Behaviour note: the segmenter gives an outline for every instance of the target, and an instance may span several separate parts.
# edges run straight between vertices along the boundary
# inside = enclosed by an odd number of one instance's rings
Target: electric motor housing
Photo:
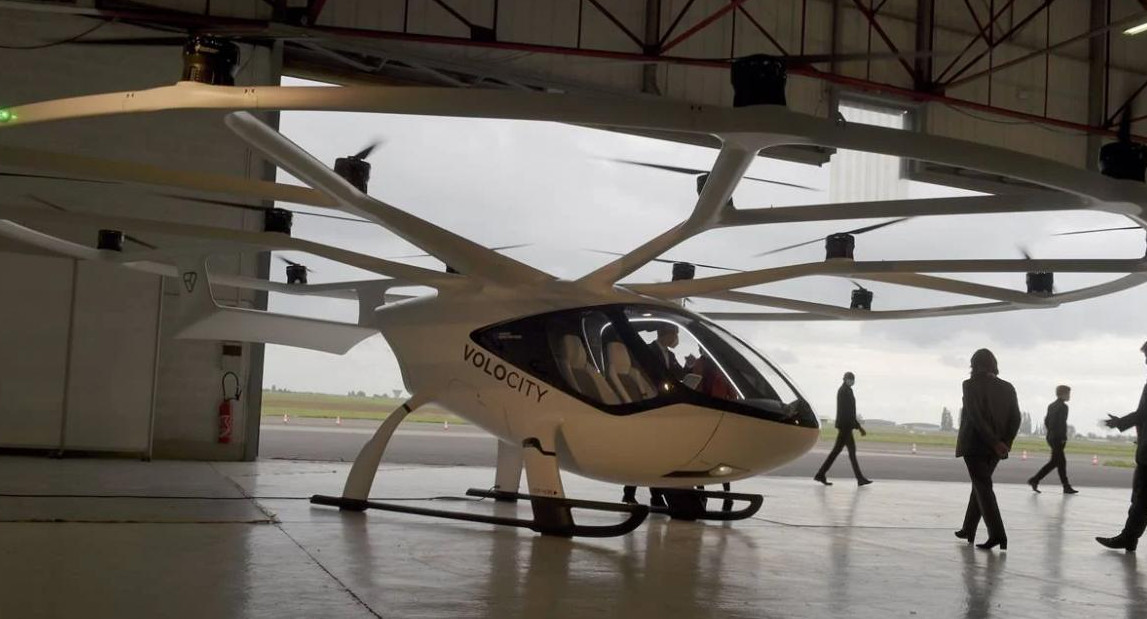
[[[240,54],[238,45],[229,41],[209,36],[199,35],[190,38],[183,48],[183,71],[181,80],[221,86],[233,86]]]
[[[731,71],[731,80],[734,92],[733,107],[741,107],[755,105],[787,105],[785,92],[787,79],[787,70],[782,59],[764,54],[757,54],[733,60]]]
[[[826,237],[826,259],[834,259],[838,258],[853,259],[855,243],[855,238],[852,234],[846,233],[836,233]]]

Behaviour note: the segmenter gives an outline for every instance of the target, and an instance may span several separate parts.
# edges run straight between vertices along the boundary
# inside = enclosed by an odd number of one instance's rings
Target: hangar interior
[[[476,525],[458,525],[444,534],[433,524],[399,517],[340,519],[337,513],[312,513],[299,498],[336,482],[330,466],[257,463],[263,345],[175,339],[179,280],[69,259],[18,241],[0,239],[0,434],[4,553],[0,606],[3,616],[58,616],[83,611],[100,616],[402,616],[481,615],[580,616],[592,610],[676,616],[989,616],[1007,599],[1040,600],[1030,607],[1009,606],[1011,616],[1065,615],[1079,608],[1141,617],[1147,603],[1133,562],[1083,566],[1057,558],[942,558],[918,578],[878,577],[882,564],[929,565],[944,551],[910,544],[911,533],[889,533],[907,520],[857,492],[822,517],[806,517],[836,499],[799,499],[786,484],[757,481],[785,512],[746,528],[710,527],[688,531],[652,524],[646,539],[574,544]],[[307,0],[5,1],[0,2],[0,106],[174,84],[180,77],[182,41],[192,32],[227,33],[241,43],[236,85],[274,85],[287,75],[335,83],[572,93],[731,106],[729,59],[749,55],[856,54],[869,59],[790,64],[786,104],[794,111],[833,119],[841,97],[910,114],[910,130],[997,146],[1095,170],[1100,145],[1113,140],[1124,115],[1137,142],[1147,130],[1147,37],[1123,34],[1147,18],[1147,3],[1134,0],[664,0]],[[0,133],[0,170],[21,173],[44,151],[274,181],[275,168],[227,130],[218,111],[159,112],[7,128]],[[258,213],[197,203],[195,191],[159,196],[128,183],[8,175],[1,179],[4,202],[77,213],[94,212],[258,231],[264,224]],[[1010,181],[970,171],[917,163],[904,171],[913,178],[984,191],[1015,191]],[[217,441],[217,410],[224,373],[230,370],[242,387],[228,444]],[[221,259],[211,264],[218,273],[267,278],[272,265],[267,252]],[[266,308],[267,293],[218,287],[216,297],[234,307]],[[451,490],[439,476],[425,485],[398,475],[385,494]],[[816,164],[833,155],[824,148],[788,147],[769,155]],[[98,225],[44,228],[81,245],[95,245]],[[160,37],[146,45],[83,45],[98,39]],[[162,246],[170,239],[158,233],[124,240],[141,247]],[[1112,514],[1123,493],[1085,497]],[[447,595],[426,583],[445,574],[459,586]],[[1061,512],[1030,528],[1033,535],[1064,524]],[[1040,561],[1059,566],[1050,582],[1034,574]],[[679,588],[683,597],[650,601],[653,592]],[[873,591],[906,595],[901,602],[881,602]],[[917,489],[893,485],[881,491],[909,497]],[[948,611],[928,612],[938,590]],[[462,547],[456,556],[430,548],[436,544]],[[992,592],[1005,570],[1017,576]],[[278,115],[264,112],[261,119],[275,127]],[[423,571],[395,568],[415,560]],[[855,590],[834,594],[845,580]],[[918,496],[912,509],[930,509]]]

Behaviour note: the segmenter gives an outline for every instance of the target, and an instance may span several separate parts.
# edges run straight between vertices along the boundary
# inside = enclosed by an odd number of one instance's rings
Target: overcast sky
[[[373,155],[370,194],[487,246],[531,243],[507,254],[560,277],[574,279],[611,259],[586,250],[628,251],[687,217],[696,198],[694,177],[612,163],[610,157],[702,168],[711,166],[717,151],[556,124],[341,113],[283,113],[281,131],[325,162],[357,151],[375,138],[386,141]],[[1053,309],[967,317],[864,322],[725,323],[786,370],[821,417],[832,417],[835,391],[845,370],[856,372],[858,409],[863,418],[938,423],[943,406],[957,413],[970,355],[980,346],[992,349],[1000,361],[1001,377],[1016,385],[1022,408],[1040,422],[1058,383],[1074,387],[1070,421],[1080,432],[1101,432],[1097,422],[1108,413],[1125,413],[1135,408],[1146,372],[1138,348],[1147,336],[1141,317],[1147,304],[1147,287]],[[919,218],[857,237],[857,259],[1018,258],[1021,244],[1038,258],[1143,256],[1144,235],[1135,231],[1053,238],[1055,232],[1128,224],[1122,217],[1093,212]],[[402,386],[394,357],[380,336],[368,339],[345,356],[268,345],[265,384],[307,391],[387,393]],[[864,198],[871,190],[910,197],[964,195],[968,192],[900,180],[895,187],[859,187],[843,156],[821,168],[759,158],[749,173],[817,188],[817,192],[744,181],[733,197],[739,207],[785,206]],[[837,223],[782,224],[710,231],[668,252],[665,257],[750,269],[823,260],[823,243],[758,259],[755,253],[866,224],[863,219]],[[300,216],[295,219],[295,236],[385,257],[419,253],[417,249],[376,226]],[[846,279],[815,277],[754,288],[758,292],[846,306],[852,286]],[[872,283],[875,309],[894,309],[976,301],[965,297]],[[354,321],[356,309],[353,303],[272,295],[272,309]],[[312,267],[311,283],[359,278],[370,275],[315,257],[285,254]],[[1111,276],[1056,275],[1059,292],[1102,281]],[[668,281],[669,265],[654,263],[625,281]],[[964,279],[1023,288],[1023,274],[968,276]],[[406,261],[439,269],[437,261],[425,257]],[[867,175],[879,174],[879,164],[861,162]],[[275,262],[272,277],[283,280],[282,262]],[[699,268],[698,277],[717,273]]]

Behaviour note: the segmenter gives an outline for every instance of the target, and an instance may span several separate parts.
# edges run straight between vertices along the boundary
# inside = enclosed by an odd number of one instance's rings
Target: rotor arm
[[[720,225],[730,227],[782,223],[796,223],[858,219],[947,215],[1054,211],[1092,208],[1087,200],[1071,194],[1047,192],[1034,192],[1025,194],[896,200],[808,205],[775,208],[727,209],[721,213]]]
[[[236,112],[228,115],[226,123],[238,136],[292,174],[333,198],[346,211],[376,223],[449,265],[460,273],[495,282],[514,284],[548,281],[551,276],[369,196],[361,192],[328,167],[297,145],[247,112]]]
[[[733,140],[725,140],[711,171],[688,219],[619,258],[582,277],[579,281],[589,286],[604,287],[611,285],[642,267],[670,249],[690,238],[712,227],[717,222],[737,185],[755,159],[758,148],[748,148]]]

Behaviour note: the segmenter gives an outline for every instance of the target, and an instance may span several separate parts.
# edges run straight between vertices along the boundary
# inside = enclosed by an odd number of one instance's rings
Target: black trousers
[[[622,502],[632,502],[636,503],[636,486],[624,486]],[[665,505],[663,494],[660,491],[650,487],[650,505]]]
[[[855,440],[853,436],[853,430],[839,430],[836,441],[830,453],[818,471],[817,476],[821,477],[825,476],[842,450],[847,447],[849,457],[855,477],[859,480],[864,478],[859,466],[856,455],[856,447]]]
[[[1132,490],[1131,504],[1125,526],[1122,535],[1134,539],[1138,539],[1142,536],[1147,525],[1147,465],[1137,465],[1134,472]]]
[[[1052,452],[1050,461],[1042,467],[1032,479],[1037,483],[1050,473],[1053,469],[1057,469],[1060,480],[1064,487],[1070,486],[1066,472],[1066,461],[1065,452],[1066,442],[1060,442],[1050,445]]]
[[[982,518],[987,528],[990,539],[1006,538],[1006,533],[993,488],[992,476],[999,462],[999,458],[992,456],[965,456],[964,460],[972,483],[972,489],[969,499],[962,530],[973,536]]]

